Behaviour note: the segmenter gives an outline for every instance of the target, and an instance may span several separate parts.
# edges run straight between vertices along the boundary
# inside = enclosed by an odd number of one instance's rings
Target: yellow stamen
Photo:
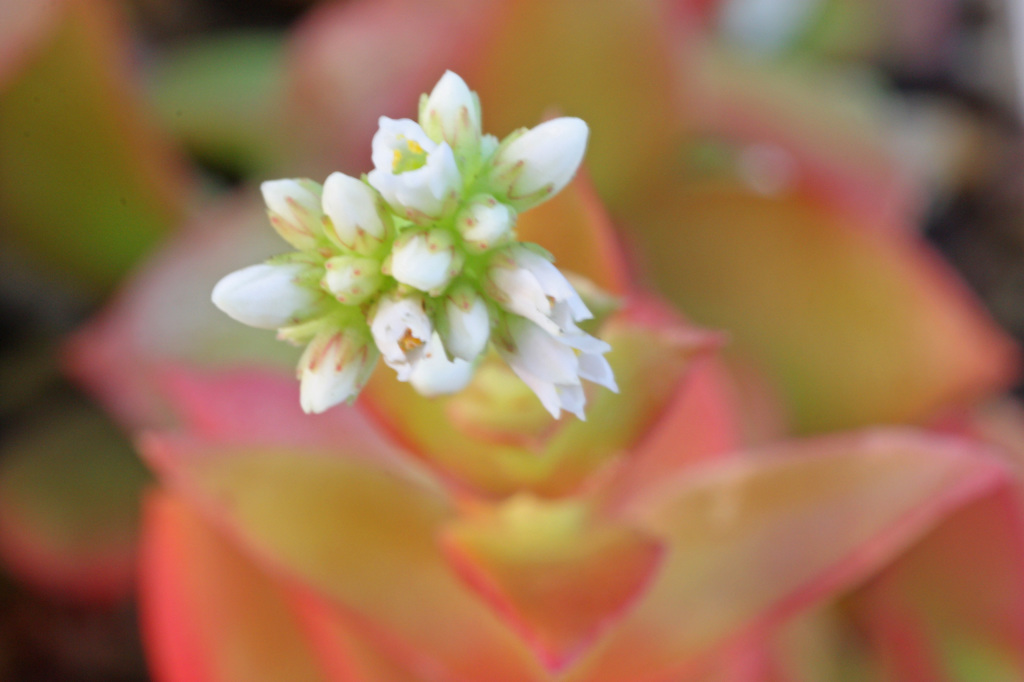
[[[410,330],[406,329],[404,336],[399,340],[398,344],[402,351],[407,352],[423,345],[423,341],[413,335]]]

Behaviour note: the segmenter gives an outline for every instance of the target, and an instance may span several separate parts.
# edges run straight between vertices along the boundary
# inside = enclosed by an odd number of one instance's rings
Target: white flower
[[[437,142],[446,141],[458,156],[476,156],[479,152],[481,137],[481,116],[479,99],[475,93],[471,91],[463,79],[451,71],[446,71],[429,96],[424,95],[421,100],[419,121],[422,128],[430,138]]]
[[[275,329],[297,323],[315,311],[322,295],[319,291],[301,282],[300,278],[309,273],[309,267],[302,264],[258,264],[233,272],[221,279],[215,286],[212,293],[212,301],[221,310],[236,320],[250,326],[265,329]]]
[[[328,177],[324,184],[322,200],[323,211],[330,219],[330,228],[327,232],[328,236],[332,236],[340,246],[362,253],[371,253],[378,248],[390,232],[392,225],[391,218],[384,206],[382,197],[359,179],[335,172]]]
[[[580,379],[593,381],[617,392],[617,388],[609,365],[602,354],[611,348],[605,342],[586,335],[591,341],[586,352],[567,345],[530,321],[513,315],[508,321],[509,340],[507,344],[497,344],[499,352],[519,378],[530,387],[553,417],[558,418],[563,409],[584,420],[585,396]]]
[[[486,285],[493,298],[506,310],[529,319],[553,335],[560,336],[575,336],[582,334],[575,323],[592,317],[591,313],[568,279],[546,258],[522,246],[517,245],[509,248],[495,258],[487,276]]]
[[[482,252],[502,243],[508,239],[516,218],[515,211],[505,204],[488,195],[478,195],[465,204],[456,216],[455,227],[465,240],[475,251]]]
[[[430,320],[425,311],[424,299],[418,295],[400,295],[393,293],[382,297],[378,304],[370,325],[373,338],[386,363],[397,372],[399,381],[408,381],[415,367],[422,358],[425,344],[430,340],[433,330]]]
[[[446,141],[437,143],[430,139],[417,123],[409,119],[394,120],[387,117],[380,117],[380,127],[372,141],[372,158],[375,168],[367,176],[371,185],[378,190],[393,208],[415,222],[424,223],[440,219],[455,206],[462,186],[462,179],[452,150]]]
[[[500,148],[492,161],[493,166],[490,176],[492,186],[502,189],[503,196],[516,210],[521,211],[541,203],[560,191],[574,176],[583,158],[588,136],[588,127],[581,119],[570,117],[560,117],[543,123],[525,132]]]
[[[453,357],[472,362],[484,351],[490,339],[490,316],[485,302],[471,286],[456,286],[447,294],[442,313],[438,316],[437,326],[445,348]]]
[[[380,263],[374,259],[355,256],[339,256],[325,261],[325,273],[322,286],[330,291],[339,302],[348,305],[356,305],[365,301],[377,292],[383,280]]]
[[[456,255],[453,237],[449,231],[441,229],[426,231],[417,231],[402,236],[393,245],[390,266],[390,274],[399,282],[427,292],[439,292],[457,275],[462,264],[461,254]]]
[[[456,393],[466,387],[473,376],[474,364],[458,358],[451,360],[447,358],[440,336],[435,332],[426,346],[423,356],[410,375],[409,382],[420,394],[429,397]]]
[[[299,363],[298,372],[301,383],[300,402],[302,409],[307,413],[320,413],[337,404],[354,399],[366,384],[376,364],[379,354],[372,344],[364,329],[350,327],[321,332],[310,342]]]
[[[319,184],[307,179],[281,179],[263,182],[261,186],[261,192],[268,209],[269,218],[276,231],[295,248],[302,250],[315,247],[322,229],[321,188]]]
[[[560,118],[516,132],[501,140],[482,132],[480,100],[460,76],[448,71],[420,101],[419,121],[381,117],[372,144],[373,169],[361,179],[335,172],[321,186],[306,178],[266,181],[261,187],[273,227],[299,251],[228,275],[213,289],[213,302],[233,318],[253,326],[277,330],[278,338],[296,345],[308,344],[299,366],[302,408],[315,413],[356,396],[379,357],[424,396],[452,393],[466,386],[492,341],[514,370],[556,418],[564,409],[583,418],[585,379],[617,390],[610,366],[604,357],[610,346],[577,326],[593,316],[576,289],[539,246],[517,242],[517,214],[549,198],[569,183],[582,161],[589,133],[585,122],[575,118]],[[583,291],[603,316],[602,298]]]

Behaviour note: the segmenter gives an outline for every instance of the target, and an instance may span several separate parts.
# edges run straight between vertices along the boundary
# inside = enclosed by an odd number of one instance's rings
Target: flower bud
[[[472,287],[465,285],[453,288],[446,297],[443,308],[438,316],[437,327],[445,348],[451,356],[470,362],[474,360],[484,351],[490,339],[490,317],[484,300]]]
[[[410,375],[409,381],[420,394],[429,398],[458,392],[467,386],[474,373],[473,363],[456,358],[452,361],[447,358],[440,338],[435,331],[426,347],[422,358]]]
[[[364,387],[376,365],[379,355],[365,329],[355,326],[321,332],[311,341],[299,363],[298,372],[301,383],[300,396],[301,408],[307,413],[320,413],[341,402],[353,400]]]
[[[322,296],[320,292],[300,282],[301,278],[309,274],[310,266],[302,264],[258,264],[231,273],[220,280],[213,289],[212,301],[221,310],[239,322],[262,329],[273,329],[298,323],[315,311]]]
[[[429,96],[424,96],[421,100],[419,122],[425,133],[436,142],[446,141],[458,157],[465,159],[474,159],[479,155],[481,136],[481,117],[479,100],[475,93],[471,91],[463,79],[451,71],[446,71]]]
[[[383,279],[380,269],[380,263],[373,259],[354,256],[338,256],[325,262],[326,273],[321,284],[340,302],[347,305],[356,305],[363,302],[376,293]]]
[[[370,326],[373,338],[386,363],[397,372],[399,380],[408,381],[413,370],[424,354],[424,346],[430,339],[433,332],[432,324],[426,312],[424,298],[418,294],[402,295],[392,293],[381,298],[373,314]]]
[[[330,220],[326,234],[339,245],[358,253],[369,254],[377,250],[392,228],[392,221],[381,196],[372,188],[356,178],[336,172],[327,177],[323,190],[323,211]]]
[[[321,186],[309,179],[281,179],[263,182],[261,186],[261,192],[268,209],[269,219],[275,230],[290,244],[300,250],[315,248],[322,229]]]
[[[427,292],[440,292],[458,273],[462,265],[462,255],[456,251],[453,237],[449,231],[441,229],[426,231],[416,231],[404,235],[393,243],[390,265],[390,274],[399,282]]]
[[[488,195],[479,195],[468,201],[456,216],[455,226],[465,241],[474,251],[483,252],[507,240],[515,223],[515,212],[505,204]]]
[[[588,127],[581,119],[570,117],[560,117],[543,123],[513,139],[498,150],[492,162],[490,182],[498,197],[508,201],[518,212],[542,203],[565,187],[575,174],[583,158],[588,136]]]

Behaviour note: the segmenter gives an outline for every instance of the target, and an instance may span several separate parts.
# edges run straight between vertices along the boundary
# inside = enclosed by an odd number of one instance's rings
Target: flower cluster
[[[307,346],[298,366],[303,410],[316,414],[358,395],[380,358],[423,395],[455,393],[467,385],[490,343],[556,419],[563,408],[584,419],[583,379],[617,390],[605,353],[611,348],[576,325],[593,317],[578,293],[541,247],[516,240],[516,215],[552,197],[571,180],[583,158],[589,129],[581,119],[562,117],[513,133],[503,140],[482,133],[479,99],[459,76],[448,71],[420,104],[419,120],[382,118],[372,142],[373,170],[360,179],[335,172],[321,185],[305,178],[263,182],[262,189],[272,226],[297,250],[227,275],[214,288],[212,301],[232,318],[255,327],[278,330],[278,338]]]

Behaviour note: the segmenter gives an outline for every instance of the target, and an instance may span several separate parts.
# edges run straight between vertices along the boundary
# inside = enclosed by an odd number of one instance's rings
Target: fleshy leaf
[[[679,76],[676,66],[669,3],[636,3],[628,0],[521,0],[500,2],[477,41],[468,42],[457,68],[480,96],[486,116],[485,129],[499,135],[534,124],[554,108],[587,121],[592,133],[585,162],[602,197],[613,207],[645,182],[652,167],[661,167],[681,127],[677,106]]]
[[[45,40],[59,14],[62,2],[50,2],[42,3],[29,0],[11,0],[0,5],[0,91],[4,87],[8,79],[15,76],[37,49],[45,47]]]
[[[210,294],[216,282],[227,272],[286,250],[286,244],[270,229],[260,199],[248,192],[227,199],[200,214],[171,245],[159,252],[137,275],[128,281],[123,292],[102,314],[77,333],[68,346],[69,372],[94,392],[117,417],[134,428],[164,423],[168,415],[166,400],[155,390],[157,369],[168,364],[188,364],[198,367],[233,367],[257,364],[291,374],[301,352],[277,341],[273,333],[244,327],[227,317],[210,302]]]
[[[871,574],[945,516],[969,502],[987,494],[1006,481],[1007,471],[985,452],[963,442],[907,431],[881,431],[791,444],[710,465],[699,476],[691,472],[665,484],[661,495],[651,492],[635,502],[631,515],[642,528],[664,537],[671,550],[658,577],[641,604],[627,615],[621,626],[567,679],[600,682],[676,679],[732,638],[767,630],[787,616]]]
[[[210,37],[164,52],[149,73],[150,93],[165,126],[203,159],[245,176],[264,173],[281,160],[289,129],[283,121],[284,70],[282,36],[271,33],[250,31]]]
[[[566,667],[638,600],[654,575],[664,551],[660,543],[624,525],[592,517],[584,501],[544,502],[528,496],[510,498],[498,506],[455,521],[446,529],[442,540],[455,570],[498,611],[507,615],[553,672]]]
[[[423,682],[424,677],[414,675],[368,640],[365,630],[357,624],[348,622],[337,610],[318,596],[299,593],[292,596],[292,602],[303,624],[312,645],[318,653],[322,664],[328,672],[329,679],[341,682]]]
[[[109,287],[174,224],[180,215],[185,187],[185,164],[148,123],[124,72],[126,38],[113,2],[65,0],[49,4],[58,13],[44,47],[37,47],[18,74],[6,82],[0,102],[0,208],[4,212],[3,234],[49,265],[58,267],[94,288]]]
[[[901,229],[903,216],[911,215],[923,203],[922,189],[910,181],[904,159],[898,159],[885,133],[885,99],[862,81],[838,78],[832,69],[758,62],[754,64],[725,50],[705,49],[698,60],[693,60],[696,117],[699,129],[721,145],[733,163],[732,171],[759,193],[784,194],[799,191],[821,199],[868,225]],[[696,156],[700,141],[685,150]]]
[[[399,118],[416,111],[419,94],[427,92],[447,67],[458,71],[457,57],[479,32],[478,24],[489,15],[488,4],[482,0],[454,0],[439,6],[395,0],[359,0],[347,3],[324,3],[308,13],[292,33],[288,61],[291,65],[291,112],[298,132],[307,134],[305,140],[297,143],[298,157],[304,159],[303,174],[324,176],[336,170],[355,174],[370,164],[370,141],[381,115]]]
[[[644,226],[644,254],[657,285],[698,323],[729,330],[737,350],[756,360],[768,378],[778,383],[799,431],[827,430],[879,422],[923,421],[941,407],[970,401],[1011,381],[1017,362],[1016,348],[995,326],[954,275],[916,236],[905,230],[869,227],[802,195],[766,198],[732,184],[708,183],[686,186],[667,182],[658,197],[650,197],[635,224]]]
[[[132,589],[135,551],[138,493],[148,477],[125,439],[100,412],[79,405],[58,403],[53,410],[39,415],[5,441],[0,466],[0,554],[8,569],[27,583],[66,599],[88,602],[109,602],[128,598]]]
[[[366,407],[385,428],[410,450],[441,471],[487,494],[499,497],[527,489],[546,496],[561,496],[579,488],[589,477],[606,466],[647,432],[680,385],[694,356],[708,351],[717,344],[718,338],[687,326],[665,315],[646,316],[641,312],[648,304],[639,299],[607,323],[602,337],[613,346],[608,358],[620,388],[619,395],[603,390],[590,395],[586,423],[566,417],[558,423],[545,419],[548,429],[529,442],[510,441],[480,428],[494,426],[488,422],[477,421],[463,409],[465,401],[485,404],[489,396],[472,383],[461,397],[429,400],[417,395],[410,387],[378,373],[361,397]],[[510,371],[500,380],[514,392],[520,384]],[[509,410],[507,403],[495,401],[493,410]],[[487,457],[478,454],[486,447]]]
[[[1024,677],[1024,526],[1017,492],[1008,486],[997,494],[975,502],[945,522],[856,593],[850,607],[894,679],[918,680],[945,679],[1010,682]]]
[[[260,564],[331,602],[342,613],[364,624],[362,630],[402,665],[425,679],[492,679],[496,682],[520,682],[540,679],[539,667],[523,644],[450,573],[434,537],[452,513],[446,492],[426,481],[408,476],[341,440],[328,452],[281,447],[230,446],[182,438],[154,437],[145,442],[144,452],[166,481],[200,509],[205,517],[230,533]]]
[[[329,680],[317,665],[314,653],[280,585],[259,568],[183,501],[165,492],[154,493],[146,500],[145,539],[142,550],[140,605],[143,635],[154,677],[165,682],[249,682],[289,680],[316,682]]]
[[[719,358],[714,354],[708,353],[694,357],[685,377],[662,414],[606,482],[610,503],[614,505],[638,495],[687,467],[693,467],[736,451],[741,443],[736,402]]]

